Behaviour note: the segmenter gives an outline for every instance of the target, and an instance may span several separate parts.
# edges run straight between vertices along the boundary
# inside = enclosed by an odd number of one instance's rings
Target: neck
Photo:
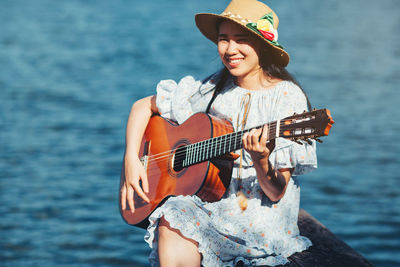
[[[241,76],[234,77],[235,79],[235,83],[239,86],[245,89],[252,90],[260,90],[262,89],[262,85],[263,75],[262,69],[259,69],[245,75]]]
[[[271,88],[275,86],[278,82],[283,81],[280,79],[269,76],[266,76],[263,70],[261,68],[259,69],[254,71],[254,72],[246,74],[246,75],[238,77],[234,77],[235,81],[236,84],[242,88],[249,90],[263,90]]]

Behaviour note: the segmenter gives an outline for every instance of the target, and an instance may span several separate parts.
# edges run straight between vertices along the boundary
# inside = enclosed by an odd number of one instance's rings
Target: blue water
[[[190,73],[202,79],[220,66],[214,45],[200,35],[194,24],[193,17],[196,12],[221,12],[228,1],[202,1],[172,0],[166,1],[86,0],[53,1],[49,0],[1,0],[0,16],[0,266],[147,266],[148,247],[143,240],[144,231],[127,225],[120,218],[117,202],[119,175],[124,146],[124,129],[131,105],[135,100],[153,93],[159,79],[178,79]],[[400,3],[395,0],[300,1],[292,0],[281,1],[271,0],[270,4],[280,15],[280,42],[287,47],[292,59],[289,69],[306,89],[313,105],[319,108],[329,108],[336,122],[329,137],[318,148],[319,170],[301,178],[302,188],[301,206],[362,255],[378,266],[400,266],[400,191],[398,175],[400,146],[397,139],[400,126],[398,115],[400,72]]]

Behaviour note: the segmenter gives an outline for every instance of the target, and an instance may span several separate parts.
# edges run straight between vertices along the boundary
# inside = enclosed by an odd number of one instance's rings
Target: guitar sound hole
[[[180,171],[184,168],[183,163],[183,162],[186,157],[186,150],[187,150],[186,146],[179,146],[175,152],[174,159],[174,161],[173,168],[175,172],[179,172]]]

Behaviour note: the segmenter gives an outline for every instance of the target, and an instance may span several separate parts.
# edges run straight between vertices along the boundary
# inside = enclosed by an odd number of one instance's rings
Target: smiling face
[[[236,79],[239,86],[241,82],[248,78],[258,77],[262,72],[259,61],[259,57],[257,53],[256,43],[252,38],[249,33],[236,24],[225,19],[220,25],[219,29],[218,46],[218,52],[223,63],[230,72]]]

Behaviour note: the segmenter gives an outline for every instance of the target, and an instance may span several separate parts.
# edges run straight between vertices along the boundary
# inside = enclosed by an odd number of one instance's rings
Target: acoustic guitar
[[[134,197],[135,213],[130,212],[128,204],[126,210],[119,209],[123,218],[128,224],[145,228],[148,224],[147,217],[170,196],[183,195],[196,195],[204,201],[213,202],[221,199],[228,187],[231,179],[234,157],[232,152],[242,148],[242,137],[244,133],[249,132],[252,128],[234,133],[232,125],[229,121],[217,118],[205,113],[196,113],[180,125],[176,124],[157,115],[153,116],[149,121],[142,140],[139,156],[148,176],[149,190],[148,196],[150,203],[145,202],[136,193]],[[293,115],[283,119],[268,123],[268,139],[272,140],[278,137],[286,138],[300,143],[305,142],[311,142],[310,138],[322,142],[318,137],[327,136],[333,123],[329,110],[323,109]],[[125,177],[121,174],[120,189],[123,184]],[[265,125],[261,125],[253,128],[259,128]]]

